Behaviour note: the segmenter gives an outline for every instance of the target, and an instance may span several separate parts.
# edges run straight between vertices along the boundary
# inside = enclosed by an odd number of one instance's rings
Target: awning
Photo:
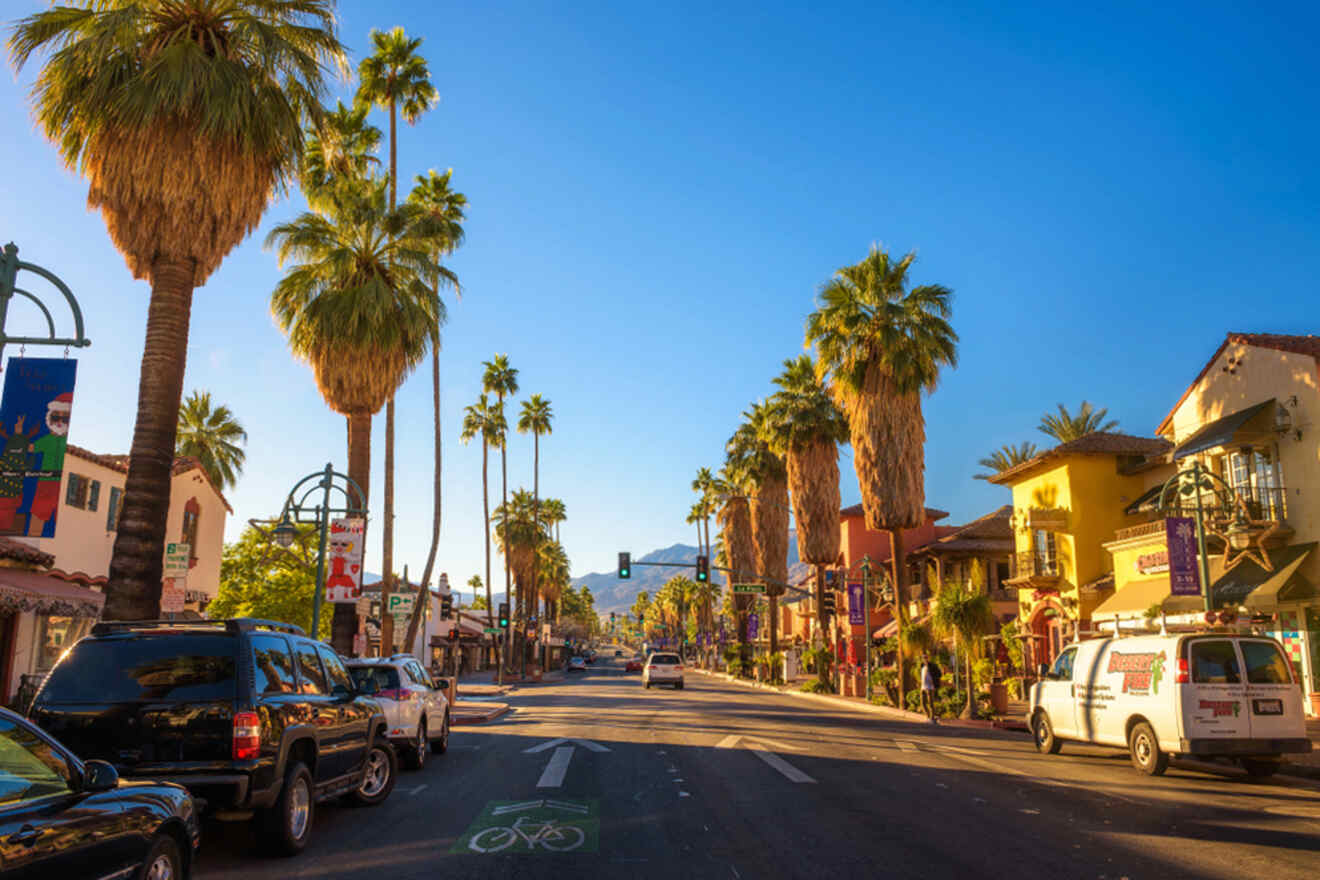
[[[1251,407],[1221,418],[1204,426],[1175,449],[1173,455],[1175,461],[1192,454],[1231,443],[1235,435],[1241,428],[1255,417],[1268,410],[1272,412],[1276,402],[1274,397]]]
[[[1244,605],[1251,610],[1270,611],[1275,610],[1279,602],[1313,598],[1317,595],[1316,587],[1298,571],[1307,557],[1317,546],[1315,542],[1266,551],[1274,569],[1271,573],[1251,559],[1245,559],[1213,583],[1213,595],[1215,607]]]
[[[84,618],[99,618],[105,599],[104,594],[89,588],[70,583],[46,573],[20,569],[0,569],[0,611],[37,613]]]
[[[1140,617],[1153,605],[1159,604],[1166,614],[1193,612],[1204,608],[1202,596],[1171,596],[1169,579],[1166,575],[1129,581],[1112,596],[1099,605],[1091,614],[1091,620]]]
[[[1160,497],[1165,485],[1161,483],[1152,487],[1127,506],[1124,511],[1126,515],[1154,512],[1158,510]]]

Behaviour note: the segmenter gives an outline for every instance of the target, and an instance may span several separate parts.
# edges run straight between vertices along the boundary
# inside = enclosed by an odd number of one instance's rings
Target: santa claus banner
[[[365,519],[353,517],[331,520],[327,544],[325,595],[326,601],[334,603],[356,603],[361,596],[362,582],[362,563],[365,540]]]
[[[59,358],[11,358],[5,370],[3,395],[0,404],[0,535],[19,535],[33,537],[54,537],[77,365],[75,360]],[[83,479],[74,484],[71,478],[69,489],[70,504],[92,510],[98,509],[100,485]]]

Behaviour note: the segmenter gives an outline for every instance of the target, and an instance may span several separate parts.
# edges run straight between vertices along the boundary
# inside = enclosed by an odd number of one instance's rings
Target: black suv
[[[97,624],[52,670],[33,701],[29,717],[84,759],[106,759],[124,776],[180,783],[221,818],[246,818],[256,811],[272,846],[287,855],[301,851],[307,843],[316,802],[344,794],[368,806],[382,802],[393,789],[398,758],[386,737],[386,720],[379,704],[357,688],[338,655],[329,646],[306,637],[299,627],[262,620],[234,619],[221,621],[158,621]]]

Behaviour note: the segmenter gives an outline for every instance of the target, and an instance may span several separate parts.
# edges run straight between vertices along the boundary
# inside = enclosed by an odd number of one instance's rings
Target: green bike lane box
[[[453,854],[520,854],[572,852],[577,853],[597,853],[599,843],[599,824],[598,799],[535,798],[522,801],[491,801],[457,839],[449,851]]]

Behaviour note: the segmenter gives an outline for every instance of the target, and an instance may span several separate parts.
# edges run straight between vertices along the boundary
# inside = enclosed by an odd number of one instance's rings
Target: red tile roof
[[[54,556],[24,542],[6,537],[0,537],[0,559],[4,559],[27,563],[46,568],[51,567],[54,563]]]
[[[1174,414],[1194,389],[1208,373],[1228,345],[1237,344],[1310,356],[1320,364],[1320,337],[1312,335],[1294,335],[1230,332],[1211,357],[1156,428],[1156,433],[1162,434],[1166,432]]]
[[[1148,457],[1165,454],[1173,448],[1172,444],[1162,438],[1150,438],[1111,432],[1092,432],[1075,440],[1060,444],[1037,455],[1029,460],[991,476],[989,482],[1005,486],[1015,477],[1049,460],[1072,454],[1128,456]]]

